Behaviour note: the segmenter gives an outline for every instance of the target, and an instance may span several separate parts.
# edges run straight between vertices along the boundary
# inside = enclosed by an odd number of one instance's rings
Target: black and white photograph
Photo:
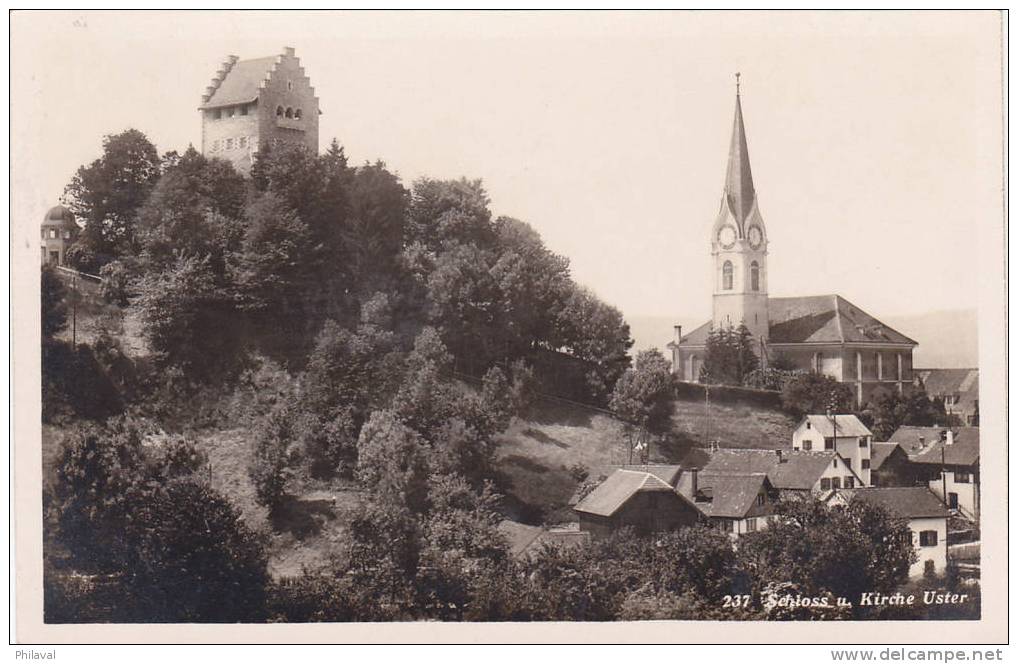
[[[12,11],[10,13],[12,295],[17,305],[13,405],[19,584],[19,620],[37,639],[118,642],[108,627],[157,630],[124,641],[159,639],[169,625],[314,625],[335,641],[357,623],[492,625],[494,641],[521,640],[525,623],[600,624],[654,630],[648,641],[795,643],[795,626],[833,620],[872,639],[968,642],[1006,639],[1006,435],[1005,400],[1006,12],[496,11]],[[38,569],[22,584],[21,564]]]

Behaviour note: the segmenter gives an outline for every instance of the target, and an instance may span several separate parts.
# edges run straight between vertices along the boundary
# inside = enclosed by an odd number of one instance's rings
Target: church
[[[752,176],[739,87],[737,81],[734,119],[725,182],[719,211],[711,231],[713,318],[684,336],[680,325],[675,327],[674,340],[668,344],[672,357],[672,370],[682,381],[699,382],[708,335],[713,328],[746,326],[752,335],[763,367],[780,359],[786,365],[827,375],[852,387],[858,406],[862,406],[876,389],[883,387],[903,392],[913,383],[912,355],[917,342],[884,324],[838,294],[791,297],[768,296],[768,238]]]

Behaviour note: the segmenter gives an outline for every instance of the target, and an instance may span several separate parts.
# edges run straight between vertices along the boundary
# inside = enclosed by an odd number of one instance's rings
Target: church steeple
[[[736,74],[736,90],[735,111],[723,194],[718,215],[712,228],[711,247],[714,260],[713,271],[713,322],[714,328],[745,325],[759,343],[765,344],[769,333],[767,274],[767,234],[759,208],[751,171],[739,86],[739,74]]]
[[[745,221],[752,209],[755,199],[755,195],[742,110],[739,80],[740,74],[736,72],[736,96],[735,113],[729,152],[724,192],[725,202],[740,228],[744,230]]]

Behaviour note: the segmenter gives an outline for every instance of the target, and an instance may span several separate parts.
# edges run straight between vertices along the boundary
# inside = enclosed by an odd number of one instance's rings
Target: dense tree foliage
[[[53,268],[47,265],[42,267],[41,272],[40,290],[41,300],[41,331],[43,338],[51,338],[65,328],[67,324],[67,289]]]
[[[759,368],[759,360],[755,348],[757,343],[745,325],[741,325],[737,328],[729,327],[713,328],[707,336],[704,361],[701,370],[700,381],[711,384],[734,385],[739,386],[744,384],[746,378]]]
[[[68,255],[68,260],[79,269],[95,273],[104,263],[131,252],[135,240],[134,233],[135,212],[145,202],[160,176],[160,161],[156,149],[143,133],[135,129],[129,129],[119,134],[105,136],[103,140],[103,155],[88,165],[80,167],[65,189],[64,199],[79,220],[86,226]]]
[[[782,404],[784,409],[797,416],[808,414],[822,414],[828,412],[842,413],[854,411],[854,398],[850,387],[828,376],[813,372],[797,374],[786,382],[782,390]]]
[[[904,394],[899,394],[896,390],[881,388],[875,392],[863,410],[864,418],[868,420],[875,436],[880,440],[886,440],[902,425],[922,426],[945,426],[949,424],[943,401],[938,398],[931,399],[926,392],[920,389],[911,390]]]

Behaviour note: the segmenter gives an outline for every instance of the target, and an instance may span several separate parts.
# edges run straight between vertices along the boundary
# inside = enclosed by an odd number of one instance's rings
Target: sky
[[[494,214],[514,216],[535,226],[551,249],[571,259],[572,276],[629,316],[699,321],[710,317],[709,231],[718,211],[734,107],[734,72],[741,72],[743,107],[755,185],[769,238],[770,295],[840,294],[878,317],[975,308],[981,242],[1002,233],[1000,24],[996,13],[824,12],[463,13],[279,12],[15,12],[12,16],[12,212],[17,223],[42,218],[78,167],[100,156],[102,136],[132,127],[142,130],[162,152],[200,144],[199,98],[227,54],[260,58],[293,46],[321,100],[321,148],[336,136],[353,164],[381,159],[409,185],[420,176],[483,178]]]

